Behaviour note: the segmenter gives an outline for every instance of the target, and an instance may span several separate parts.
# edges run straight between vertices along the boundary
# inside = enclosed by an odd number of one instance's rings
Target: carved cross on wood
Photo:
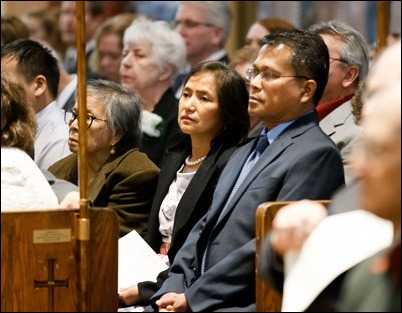
[[[54,277],[54,270],[55,258],[50,258],[46,261],[48,261],[48,281],[42,281],[34,280],[34,287],[37,288],[48,288],[48,311],[50,312],[54,312],[54,288],[57,287],[67,287],[68,289],[68,279],[64,280],[55,280]]]

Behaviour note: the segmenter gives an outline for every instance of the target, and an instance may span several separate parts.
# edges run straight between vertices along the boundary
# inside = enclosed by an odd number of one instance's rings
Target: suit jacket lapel
[[[329,136],[333,135],[336,131],[336,127],[343,125],[351,114],[352,110],[351,103],[350,101],[347,101],[333,111],[322,120],[321,120],[319,124],[324,133],[328,135]]]
[[[202,165],[197,171],[193,179],[188,187],[188,193],[187,189],[183,196],[177,209],[180,213],[176,213],[176,216],[174,226],[173,235],[185,225],[193,213],[196,208],[195,203],[197,203],[204,191],[207,187],[213,173],[214,175],[217,164],[217,159],[220,154],[221,147],[211,152],[205,160]]]
[[[225,216],[232,210],[239,199],[244,193],[252,182],[259,174],[262,171],[279,156],[289,146],[293,144],[293,138],[299,136],[312,127],[317,125],[316,115],[311,113],[300,118],[291,125],[270,144],[263,153],[260,158],[245,179],[231,200],[227,209],[219,222],[223,221]],[[232,172],[236,172],[231,178],[235,181],[239,175],[239,170],[235,171],[233,168]],[[238,164],[243,164],[245,161],[243,156],[243,163],[239,159],[238,163],[232,162],[234,168]],[[219,207],[219,214],[226,203],[221,203]],[[254,139],[251,143],[251,148],[254,147]],[[234,182],[233,182],[229,192],[233,189]],[[247,151],[251,151],[250,147]],[[249,157],[247,153],[246,158]],[[224,199],[226,200],[229,195]]]
[[[258,139],[254,139],[234,152],[230,160],[226,166],[222,174],[214,193],[213,200],[214,207],[212,207],[208,217],[207,223],[211,221],[215,224],[214,220],[218,218],[228,198],[241,171],[242,167],[239,167],[239,164],[244,164],[252,150]]]

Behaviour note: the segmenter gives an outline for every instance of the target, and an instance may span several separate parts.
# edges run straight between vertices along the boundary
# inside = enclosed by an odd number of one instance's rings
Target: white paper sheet
[[[282,308],[282,312],[300,312],[305,310],[326,286],[342,273],[377,252],[391,245],[393,238],[393,227],[392,223],[363,210],[358,210],[345,213],[332,215],[323,220],[310,235],[299,252],[292,252],[285,256],[285,278]]]
[[[142,281],[156,281],[157,275],[169,267],[166,264],[145,241],[135,230],[119,239],[118,246],[118,288],[127,287]]]

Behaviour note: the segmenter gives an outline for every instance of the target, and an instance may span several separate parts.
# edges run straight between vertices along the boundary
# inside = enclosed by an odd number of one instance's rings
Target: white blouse
[[[171,184],[169,190],[164,199],[161,205],[159,213],[159,230],[162,235],[162,241],[165,243],[170,243],[171,241],[173,229],[175,215],[178,204],[187,187],[196,173],[196,171],[188,173],[182,173],[183,165],[177,172],[175,180]]]
[[[42,172],[28,154],[22,150],[15,148],[5,148],[1,147],[1,211],[43,210],[54,209],[58,209],[58,200],[50,185]]]

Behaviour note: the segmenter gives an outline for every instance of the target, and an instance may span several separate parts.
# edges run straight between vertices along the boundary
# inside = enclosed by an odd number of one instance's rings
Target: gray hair
[[[147,42],[151,44],[158,64],[161,71],[164,71],[168,65],[173,66],[173,74],[171,79],[172,83],[176,77],[183,71],[186,64],[186,49],[184,40],[180,34],[173,30],[167,22],[162,20],[154,21],[144,18],[137,18],[125,31],[123,41],[123,45],[136,43]]]
[[[179,5],[187,5],[196,7],[203,12],[206,19],[205,23],[206,22],[223,28],[224,34],[221,44],[222,49],[227,41],[231,31],[232,15],[230,4],[230,2],[226,1],[178,1]]]
[[[140,124],[141,120],[140,97],[136,92],[131,92],[119,84],[111,81],[98,79],[96,80],[88,80],[87,89],[87,96],[93,97],[103,104],[105,109],[105,116],[106,122],[113,135],[111,136],[121,135],[122,139],[117,144],[118,147],[122,146],[137,147],[139,146],[141,139],[141,131]]]
[[[356,81],[356,88],[358,87],[359,83],[365,80],[367,76],[369,68],[369,56],[368,58],[369,50],[368,45],[362,34],[352,27],[346,24],[336,21],[331,21],[327,22],[323,22],[312,25],[307,29],[318,34],[326,34],[340,39],[341,44],[338,49],[341,59],[345,61],[349,65],[353,65],[359,67],[359,73],[358,78]]]

